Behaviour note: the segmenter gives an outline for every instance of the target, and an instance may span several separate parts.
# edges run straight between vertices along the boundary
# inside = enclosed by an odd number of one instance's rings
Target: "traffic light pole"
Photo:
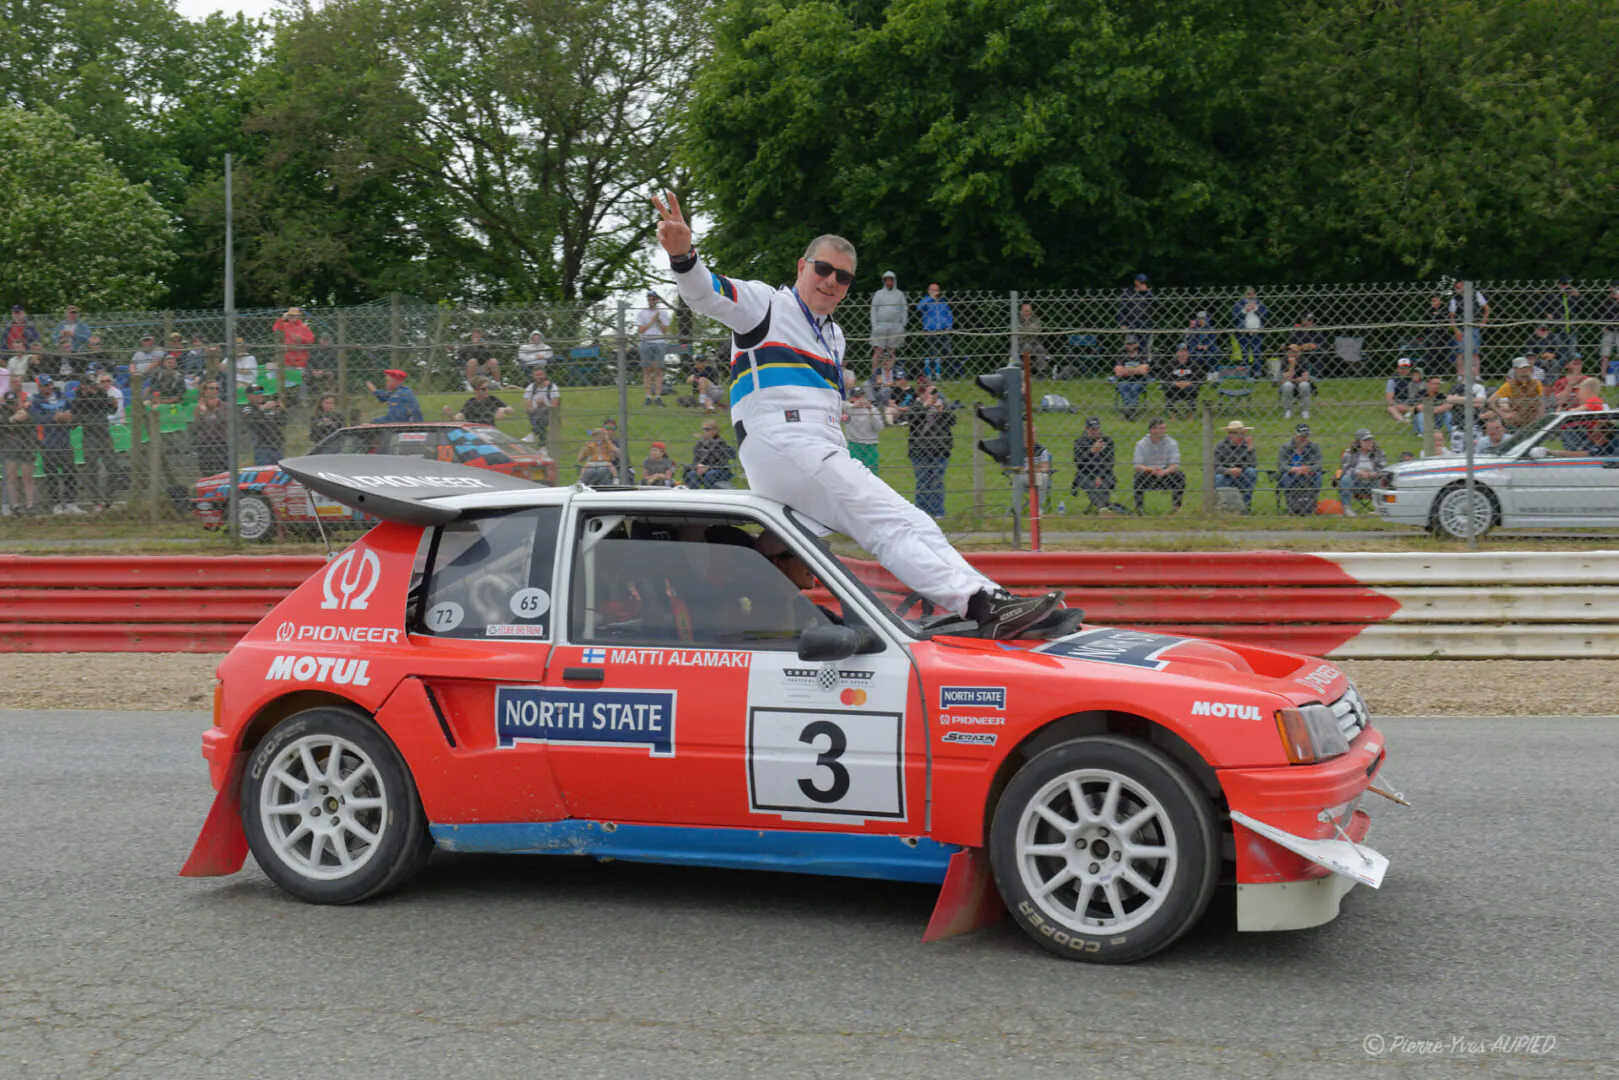
[[[1041,514],[1034,432],[1032,393],[1032,353],[1024,352],[1022,359],[1022,385],[1025,462],[1029,503],[1031,550],[1041,551]]]

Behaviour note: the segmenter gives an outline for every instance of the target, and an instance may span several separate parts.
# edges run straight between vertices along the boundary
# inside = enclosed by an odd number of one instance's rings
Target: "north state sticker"
[[[1005,687],[991,687],[983,686],[971,687],[952,686],[940,688],[940,708],[945,710],[956,709],[991,709],[1002,712],[1006,709],[1007,692]]]
[[[505,748],[522,741],[607,747],[645,748],[652,757],[673,757],[675,750],[676,692],[655,690],[592,690],[529,686],[498,686],[495,701],[497,746]]]

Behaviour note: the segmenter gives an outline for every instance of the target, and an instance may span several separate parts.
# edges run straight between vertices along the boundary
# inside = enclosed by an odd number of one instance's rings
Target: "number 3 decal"
[[[851,784],[849,771],[838,760],[847,749],[847,739],[842,729],[831,720],[815,720],[805,727],[799,738],[800,742],[813,745],[818,737],[825,736],[828,740],[828,747],[815,758],[815,765],[831,772],[831,785],[825,789],[816,786],[810,778],[799,778],[798,785],[805,796],[819,803],[828,804],[838,803],[848,792]]]
[[[902,820],[906,817],[903,748],[903,716],[895,712],[851,712],[831,713],[813,709],[755,707],[749,715],[747,760],[751,811],[759,813],[777,813],[785,817],[835,815],[846,818],[885,818]]]

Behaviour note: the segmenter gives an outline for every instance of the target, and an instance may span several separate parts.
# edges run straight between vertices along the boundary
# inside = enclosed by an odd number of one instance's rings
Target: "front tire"
[[[995,808],[989,851],[998,888],[1011,915],[1038,944],[1065,958],[1098,963],[1125,963],[1146,957],[1176,940],[1201,918],[1213,894],[1220,868],[1214,813],[1209,800],[1174,761],[1151,746],[1115,736],[1092,736],[1061,744],[1038,755],[1015,775]]]
[[[1471,518],[1474,538],[1485,536],[1497,523],[1497,507],[1492,494],[1485,485],[1475,485],[1474,501],[1469,504],[1467,487],[1457,484],[1442,492],[1432,511],[1432,529],[1435,534],[1455,539],[1467,539],[1469,518]]]
[[[405,762],[395,746],[370,719],[345,709],[326,707],[299,712],[280,722],[258,745],[242,778],[241,815],[251,853],[269,878],[286,891],[311,903],[346,904],[365,900],[403,883],[418,870],[433,847],[419,797]]]

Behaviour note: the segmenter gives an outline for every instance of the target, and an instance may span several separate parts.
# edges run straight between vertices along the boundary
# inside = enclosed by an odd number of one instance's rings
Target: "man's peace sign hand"
[[[661,216],[657,229],[657,237],[661,245],[671,257],[685,256],[692,249],[692,231],[683,216],[677,196],[672,190],[665,193],[666,203],[654,195],[650,200]]]

